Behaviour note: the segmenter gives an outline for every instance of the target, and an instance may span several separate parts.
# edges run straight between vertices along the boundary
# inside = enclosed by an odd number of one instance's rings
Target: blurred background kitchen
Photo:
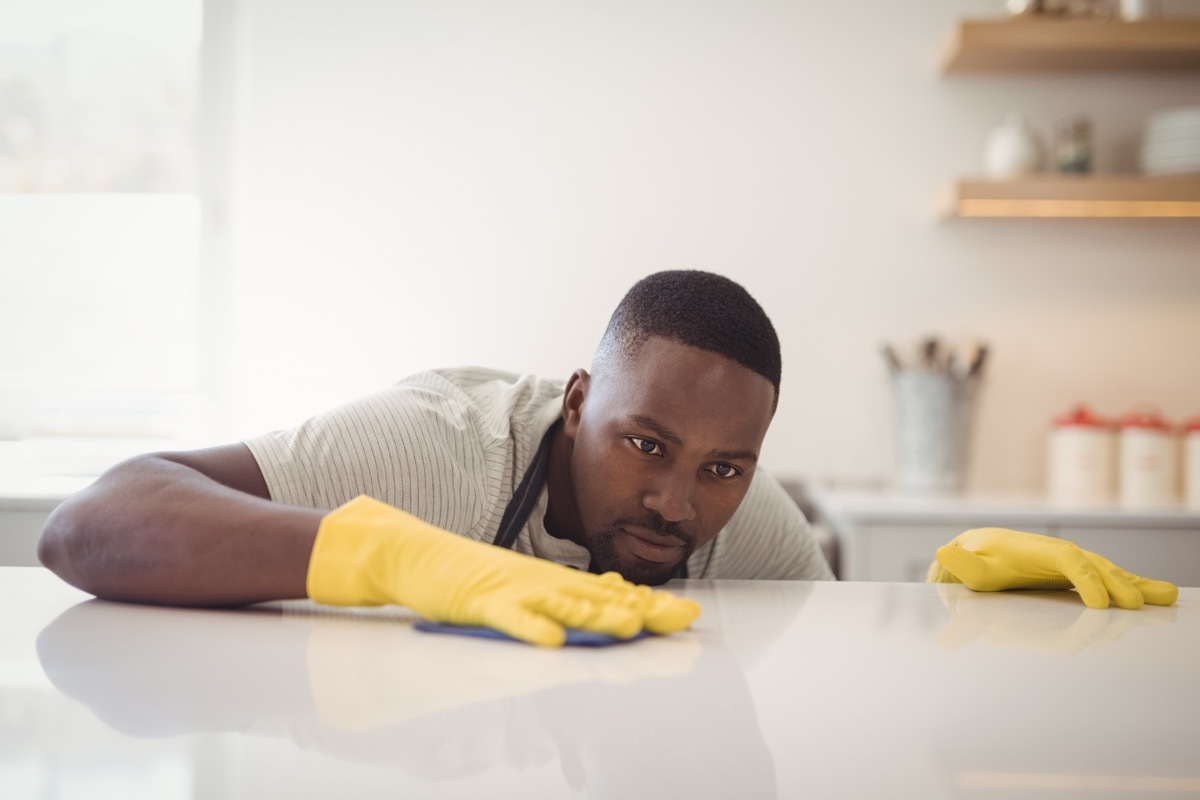
[[[762,458],[814,515],[844,578],[920,579],[934,547],[965,526],[1002,524],[1064,536],[1101,549],[1128,568],[1198,585],[1200,564],[1200,511],[1187,507],[1183,423],[1200,413],[1200,218],[1143,218],[1144,213],[1200,216],[1200,168],[1166,166],[1167,195],[1141,180],[1084,189],[1086,207],[1106,218],[966,218],[962,179],[1056,167],[1055,138],[1084,136],[1089,180],[1144,171],[1146,131],[1166,113],[1200,106],[1200,2],[1047,4],[1078,17],[1111,12],[1104,25],[1169,24],[1138,45],[1143,53],[1170,51],[1149,70],[1118,60],[1091,71],[1037,69],[1019,53],[989,72],[947,70],[944,53],[964,20],[1003,20],[1033,4],[992,0],[833,3],[810,0],[640,0],[636,2],[313,0],[3,0],[0,20],[0,564],[31,563],[39,524],[58,499],[132,452],[213,444],[284,426],[426,367],[475,364],[563,377],[587,363],[612,309],[630,284],[655,269],[692,268],[721,272],[746,285],[776,322],[786,363],[779,409]],[[890,343],[905,371],[931,336],[957,350],[985,343],[958,485],[901,491],[893,374],[880,349]],[[1112,442],[1106,495],[1056,503],[1049,490],[1054,422],[1085,402]],[[1122,504],[1117,430],[1107,427],[1135,411],[1167,422],[1174,462],[1169,499]],[[1008,123],[1031,129],[1039,164],[992,143]],[[1018,213],[1066,213],[1035,179]]]

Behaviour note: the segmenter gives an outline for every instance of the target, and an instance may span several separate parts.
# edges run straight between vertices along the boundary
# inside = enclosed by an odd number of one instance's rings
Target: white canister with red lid
[[[1114,479],[1115,443],[1112,424],[1094,413],[1087,405],[1080,404],[1067,413],[1054,419],[1049,443],[1048,476],[1049,495],[1052,502],[1068,504],[1103,504],[1112,500]]]
[[[1129,413],[1119,422],[1119,476],[1121,505],[1133,507],[1149,507],[1170,505],[1176,501],[1176,458],[1177,442],[1170,425],[1154,410],[1138,410]]]
[[[1185,487],[1184,498],[1185,504],[1189,509],[1200,511],[1200,417],[1196,417],[1187,421],[1184,425],[1184,453]]]

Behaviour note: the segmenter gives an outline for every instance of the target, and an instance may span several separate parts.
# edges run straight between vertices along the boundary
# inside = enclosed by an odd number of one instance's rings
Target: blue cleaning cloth
[[[484,626],[464,626],[426,621],[419,621],[413,625],[416,630],[432,633],[444,633],[508,641],[522,641],[496,629]],[[643,630],[627,640],[612,635],[567,628],[565,646],[600,647],[626,643],[648,637],[649,633]]]

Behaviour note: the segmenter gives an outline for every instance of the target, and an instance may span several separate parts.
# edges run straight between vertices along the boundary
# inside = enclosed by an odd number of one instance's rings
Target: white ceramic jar
[[[1003,124],[991,132],[987,138],[984,154],[983,170],[986,177],[994,179],[1005,179],[1040,171],[1043,165],[1045,148],[1041,138],[1021,114],[1009,114]]]
[[[1160,15],[1160,11],[1158,0],[1119,0],[1119,16],[1126,21],[1139,21],[1154,18]]]
[[[1080,404],[1067,413],[1054,419],[1050,435],[1048,453],[1048,492],[1051,502],[1074,505],[1104,504],[1112,500],[1115,471],[1115,438],[1112,424],[1094,413],[1086,405]]]
[[[1121,504],[1128,507],[1151,507],[1171,505],[1175,502],[1177,441],[1170,426],[1156,411],[1133,411],[1121,419],[1119,432],[1119,475]]]
[[[1184,426],[1184,454],[1185,486],[1184,499],[1186,507],[1191,510],[1200,511],[1200,416],[1187,421]]]

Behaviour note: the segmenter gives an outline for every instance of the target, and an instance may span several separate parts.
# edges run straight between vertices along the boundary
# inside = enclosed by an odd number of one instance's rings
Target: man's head
[[[694,550],[710,541],[727,524],[748,490],[761,446],[777,403],[781,363],[778,339],[766,314],[741,286],[720,276],[693,270],[652,274],[635,285],[617,307],[596,353],[591,374],[579,369],[570,379],[564,400],[565,467],[570,479],[551,482],[552,515],[562,531],[586,546],[599,569],[618,571],[631,580],[652,584],[663,583]]]
[[[774,327],[759,304],[738,283],[719,275],[695,270],[679,270],[655,273],[641,280],[629,290],[614,312],[593,358],[592,378],[636,356],[641,346],[652,337],[659,337],[723,356],[762,376],[773,386],[777,404],[781,373],[780,345]]]

